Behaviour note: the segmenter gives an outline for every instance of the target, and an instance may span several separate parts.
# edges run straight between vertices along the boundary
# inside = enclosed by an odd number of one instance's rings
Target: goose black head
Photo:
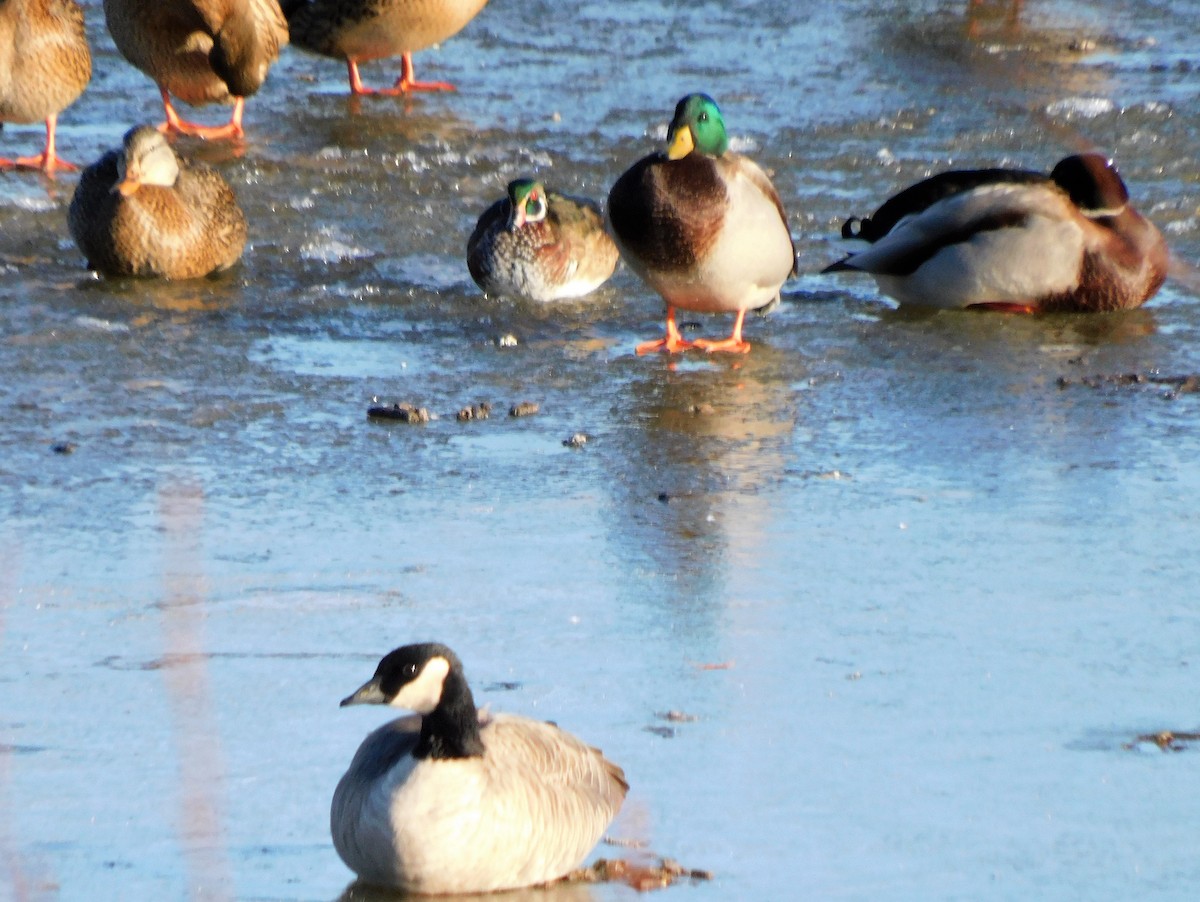
[[[432,713],[441,703],[447,678],[452,672],[461,673],[461,663],[452,650],[439,643],[418,643],[397,648],[381,659],[371,680],[341,702],[341,706],[360,704],[381,704],[413,711],[422,715]]]

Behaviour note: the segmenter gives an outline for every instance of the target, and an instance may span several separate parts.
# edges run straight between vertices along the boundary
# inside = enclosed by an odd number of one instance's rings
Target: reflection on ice
[[[596,739],[633,784],[620,832],[717,873],[716,881],[672,890],[694,902],[731,899],[1053,898],[1177,895],[1198,884],[1195,748],[1170,753],[1136,736],[1195,728],[1198,395],[1082,381],[1088,377],[1196,373],[1200,329],[1195,82],[1200,36],[1190,0],[1043,0],[1019,5],[961,0],[577,4],[501,3],[439,52],[435,65],[459,94],[349,102],[338,67],[286,50],[255,99],[254,128],[239,151],[182,139],[179,146],[225,174],[250,222],[250,248],[232,273],[184,284],[90,278],[64,227],[75,176],[0,175],[0,896],[171,900],[214,890],[239,899],[337,898],[350,878],[329,842],[329,797],[361,737],[337,716],[345,670],[381,643],[444,636],[472,652],[482,686],[504,686],[503,707],[533,716],[571,712],[569,730]],[[518,173],[546,177],[570,192],[601,198],[672,102],[691,89],[716,94],[781,193],[805,275],[787,284],[779,310],[752,325],[753,350],[741,360],[636,358],[632,348],[658,326],[661,302],[624,268],[588,302],[548,310],[480,298],[462,256],[482,204]],[[1083,144],[1114,154],[1139,204],[1169,236],[1177,268],[1150,306],[1126,315],[1039,318],[897,313],[874,290],[814,274],[837,256],[841,217],[939,169],[1005,164],[1042,167]],[[63,156],[91,160],[147,114],[145,79],[120,60],[102,29],[91,29],[97,77],[61,125]],[[441,417],[420,427],[366,421],[371,397],[422,405]],[[633,891],[604,883],[533,894],[618,902]],[[667,739],[643,729],[670,709],[697,716]],[[1090,119],[1071,112],[1071,97],[1112,102]],[[453,412],[486,400],[492,417],[458,423]],[[524,400],[540,405],[533,418],[498,415]]]
[[[484,894],[456,895],[452,897],[456,902],[593,902],[597,898],[586,884],[576,883],[560,883],[547,887],[537,887],[518,890]],[[350,884],[341,895],[337,897],[336,902],[396,902],[426,900],[432,897],[401,893],[372,886],[357,881]]]
[[[689,352],[676,362],[655,360],[626,385],[628,396],[622,402],[634,425],[610,460],[612,504],[609,541],[628,570],[675,575],[679,585],[659,591],[689,597],[689,605],[723,597],[772,522],[768,493],[763,491],[781,477],[795,422],[793,393],[779,368],[780,352],[761,342],[744,360],[727,361]]]

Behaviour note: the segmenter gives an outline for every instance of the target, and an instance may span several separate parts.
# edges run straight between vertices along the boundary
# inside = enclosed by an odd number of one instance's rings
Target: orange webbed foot
[[[402,73],[391,88],[369,88],[363,84],[356,59],[348,59],[347,63],[351,93],[355,95],[399,96],[419,91],[456,91],[455,85],[445,82],[424,82],[415,80],[411,54],[405,53],[402,57]]]
[[[720,340],[698,339],[692,344],[696,347],[710,353],[715,352],[748,353],[751,347],[751,343],[740,338],[731,337]]]
[[[708,352],[748,353],[752,345],[742,338],[742,331],[746,310],[739,310],[736,316],[733,329],[729,337],[720,340],[698,339],[694,342],[695,346]]]
[[[686,351],[696,346],[693,342],[683,339],[676,323],[674,307],[668,305],[665,325],[666,329],[665,337],[661,339],[642,343],[637,346],[636,352],[639,356],[655,352],[674,353]]]
[[[41,153],[31,156],[19,157],[15,159],[0,159],[0,169],[10,168],[39,170],[51,178],[58,169],[69,171],[77,171],[79,167],[57,155],[56,146],[57,114],[53,114],[46,119],[46,139],[44,147]]]
[[[418,91],[456,91],[455,87],[449,83],[435,82],[407,82],[401,79],[391,88],[368,88],[364,86],[352,90],[353,94],[362,95],[389,96],[401,96]]]
[[[15,159],[0,159],[0,168],[26,169],[42,171],[45,175],[52,176],[57,170],[70,171],[78,171],[78,166],[56,155],[43,153],[32,156],[19,157]]]
[[[410,53],[403,53],[402,58],[402,74],[393,87],[392,91],[396,93],[406,93],[414,91],[456,91],[455,85],[445,82],[427,82],[417,81],[414,76],[414,69]]]
[[[452,83],[444,82],[411,81],[401,78],[395,84],[393,88],[380,93],[399,94],[420,91],[435,92],[439,91],[448,92],[454,92],[458,90]]]
[[[230,119],[227,123],[217,126],[206,126],[184,120],[175,109],[168,92],[160,86],[166,120],[158,126],[158,130],[165,134],[175,133],[210,140],[240,139],[244,137],[242,122],[244,106],[244,98],[239,97],[235,99],[234,108]]]
[[[1015,314],[1033,314],[1038,312],[1037,307],[1029,304],[1024,304],[1013,302],[989,302],[970,305],[967,309],[972,310],[997,312]]]
[[[697,346],[697,344],[678,337],[667,336],[661,339],[639,343],[636,348],[636,353],[640,356],[655,352],[672,353],[684,352]]]
[[[164,122],[157,127],[160,132],[177,134],[200,138],[206,140],[240,139],[244,137],[244,131],[242,127],[231,122],[220,126],[206,126],[181,120]]]

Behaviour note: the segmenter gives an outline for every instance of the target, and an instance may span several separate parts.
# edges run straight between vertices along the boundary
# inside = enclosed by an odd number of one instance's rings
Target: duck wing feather
[[[1065,194],[1045,178],[1035,180],[994,179],[966,188],[942,191],[941,196],[924,206],[915,202],[903,216],[898,216],[900,206],[887,210],[883,221],[888,228],[874,237],[872,246],[860,252],[854,253],[824,269],[825,273],[852,270],[891,276],[908,276],[946,248],[971,241],[984,233],[1024,228],[1036,217],[1059,221],[1073,219],[1073,208]],[[923,200],[934,195],[913,195]]]
[[[1002,184],[1038,184],[1053,183],[1046,174],[1033,171],[998,168],[975,170],[959,170],[940,173],[908,187],[890,198],[870,217],[848,219],[843,225],[841,232],[843,238],[875,242],[887,234],[904,218],[920,214],[936,204],[957,195],[989,185]]]

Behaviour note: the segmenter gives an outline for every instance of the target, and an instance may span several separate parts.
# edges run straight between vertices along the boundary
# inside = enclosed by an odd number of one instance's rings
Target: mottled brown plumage
[[[411,90],[449,90],[452,86],[438,82],[430,83],[416,82],[413,77],[411,54],[452,37],[480,12],[488,0],[284,0],[283,5],[295,46],[348,63],[352,93],[404,93]],[[396,56],[403,58],[403,73],[392,89],[366,89],[358,78],[358,63]]]
[[[596,289],[610,277],[618,260],[618,250],[605,230],[599,206],[585,198],[573,197],[546,190],[540,182],[524,179],[510,183],[508,196],[492,204],[480,217],[467,245],[467,263],[473,279],[485,292],[541,302],[580,297]]]
[[[242,135],[241,116],[244,98],[258,91],[288,38],[287,23],[276,0],[104,0],[106,19],[116,47],[128,61],[153,79],[161,91],[167,118],[166,128],[203,137],[238,137]],[[198,126],[180,120],[169,100],[172,95],[192,105],[234,101],[234,113],[228,125],[221,127]]]
[[[128,131],[122,149],[108,152],[83,171],[68,212],[69,228],[89,267],[112,276],[155,276],[174,280],[198,277],[232,266],[241,256],[247,236],[247,223],[228,184],[217,172],[202,164],[190,164],[177,158],[163,136],[149,125]]]
[[[0,5],[0,121],[25,124],[46,121],[47,138],[42,154],[0,161],[0,167],[40,168],[50,174],[57,168],[77,168],[56,156],[55,143],[57,115],[78,98],[91,78],[91,56],[86,37],[82,10],[74,0],[4,0]]]

